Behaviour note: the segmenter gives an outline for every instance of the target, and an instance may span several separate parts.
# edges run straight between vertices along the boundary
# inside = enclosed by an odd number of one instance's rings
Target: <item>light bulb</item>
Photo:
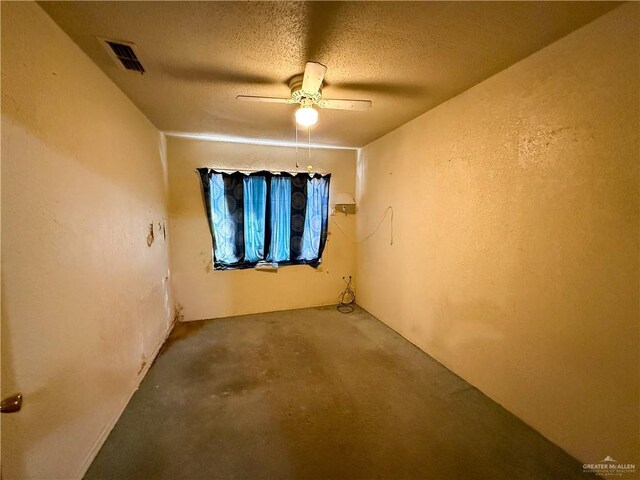
[[[296,124],[303,126],[308,127],[312,126],[316,124],[318,120],[318,112],[311,106],[302,106],[295,112]]]

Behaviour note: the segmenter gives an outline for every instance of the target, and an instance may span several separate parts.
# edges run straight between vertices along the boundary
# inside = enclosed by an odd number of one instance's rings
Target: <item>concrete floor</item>
[[[347,315],[337,312],[333,306],[178,324],[89,470],[86,479],[368,479],[563,479],[593,478],[582,472],[581,464],[363,310]]]

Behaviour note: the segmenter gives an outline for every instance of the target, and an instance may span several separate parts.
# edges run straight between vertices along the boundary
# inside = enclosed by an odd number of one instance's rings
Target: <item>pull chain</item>
[[[298,133],[297,122],[294,121],[295,134],[296,144],[295,142],[296,148],[296,168],[299,168],[299,164],[298,157],[299,159],[298,152]]]

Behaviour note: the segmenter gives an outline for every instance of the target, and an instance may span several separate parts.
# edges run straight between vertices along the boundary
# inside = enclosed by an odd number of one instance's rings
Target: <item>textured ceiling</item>
[[[323,96],[329,98],[372,99],[373,109],[363,112],[321,110],[319,123],[312,130],[312,143],[358,147],[366,144],[616,7],[619,3],[593,2],[242,2],[40,2],[41,6],[130,98],[160,130],[292,141],[294,136],[293,114],[296,106],[238,102],[235,95],[289,96],[288,79],[302,71],[308,59],[328,66]],[[143,75],[118,69],[95,38],[99,36],[134,42],[147,72]]]

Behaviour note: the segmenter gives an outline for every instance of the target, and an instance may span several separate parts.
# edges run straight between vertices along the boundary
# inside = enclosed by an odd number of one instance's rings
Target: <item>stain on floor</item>
[[[244,479],[479,479],[595,479],[583,472],[580,463],[359,307],[352,314],[341,314],[333,307],[321,307],[178,324],[84,478],[89,479]]]

